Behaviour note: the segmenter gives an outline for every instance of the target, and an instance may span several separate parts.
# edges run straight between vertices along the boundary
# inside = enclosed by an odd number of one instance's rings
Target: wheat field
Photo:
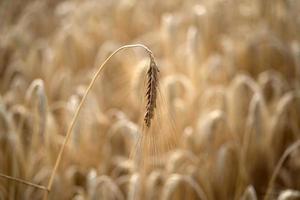
[[[258,200],[295,200],[300,199],[300,0],[149,0],[0,0],[0,200],[126,200]]]

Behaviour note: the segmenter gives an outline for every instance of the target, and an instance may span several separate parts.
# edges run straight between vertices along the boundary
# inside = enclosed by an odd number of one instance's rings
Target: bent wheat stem
[[[114,55],[122,50],[130,48],[134,48],[138,47],[142,48],[146,51],[150,58],[150,66],[148,74],[148,88],[150,94],[148,94],[148,90],[146,95],[148,102],[147,102],[145,118],[144,119],[147,127],[149,127],[151,122],[150,122],[153,117],[153,111],[155,107],[156,88],[157,82],[157,74],[158,70],[154,60],[154,57],[152,52],[149,48],[144,45],[140,44],[133,44],[131,45],[125,45],[119,48],[109,55],[104,61],[98,69],[94,75],[87,89],[86,90],[84,95],[77,108],[75,113],[69,126],[63,143],[61,147],[58,155],[52,172],[47,186],[47,191],[44,196],[44,200],[47,200],[52,187],[53,181],[59,165],[61,161],[65,148],[68,142],[77,119],[84,103],[97,78],[99,76],[105,65]]]

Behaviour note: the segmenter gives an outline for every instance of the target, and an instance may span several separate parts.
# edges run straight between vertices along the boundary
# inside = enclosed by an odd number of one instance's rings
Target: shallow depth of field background
[[[55,179],[50,199],[72,199],[76,200],[117,199],[173,200],[186,199],[228,200],[235,199],[252,200],[265,198],[269,180],[279,159],[287,147],[300,138],[300,2],[296,0],[163,0],[142,1],[134,0],[74,0],[70,1],[48,0],[1,0],[0,5],[0,173],[20,178],[42,185],[46,185],[68,126],[82,96],[96,69],[112,51],[125,44],[141,43],[146,45],[153,51],[160,69],[161,96],[159,96],[156,122],[162,127],[173,127],[178,142],[162,157],[164,165],[151,169],[145,176],[140,176],[139,169],[135,168],[130,155],[136,148],[136,140],[140,137],[144,106],[139,103],[145,93],[142,89],[149,60],[142,49],[126,50],[113,57],[104,70],[88,98],[74,129]],[[299,195],[300,187],[300,150],[293,152],[284,163],[276,179],[270,194],[269,199],[284,199],[287,194]],[[0,200],[11,199],[34,200],[42,198],[43,191],[0,178]],[[168,109],[169,117],[161,117],[164,111]]]

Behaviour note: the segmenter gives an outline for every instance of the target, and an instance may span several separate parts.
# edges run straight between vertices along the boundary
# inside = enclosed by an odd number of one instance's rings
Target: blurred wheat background
[[[55,177],[49,199],[66,199],[79,200],[114,199],[177,200],[181,199],[224,200],[240,199],[245,200],[268,199],[291,200],[300,199],[300,150],[295,148],[284,161],[270,187],[270,180],[276,166],[286,149],[300,138],[300,1],[296,0],[154,0],[150,1],[126,0],[0,0],[0,173],[46,186],[68,127],[87,86],[97,68],[112,51],[125,44],[143,43],[153,51],[160,69],[160,83],[161,91],[153,123],[157,125],[154,141],[159,151],[163,138],[174,145],[158,159],[164,164],[154,167],[142,176],[130,155],[133,151],[140,152],[144,147],[135,145],[143,133],[141,125],[145,105],[141,103],[144,96],[145,74],[149,60],[141,49],[128,50],[117,55],[111,59],[92,90],[77,121]],[[42,199],[44,191],[14,181],[0,178],[0,200],[12,199],[33,200]],[[165,138],[170,132],[174,132],[174,138]]]

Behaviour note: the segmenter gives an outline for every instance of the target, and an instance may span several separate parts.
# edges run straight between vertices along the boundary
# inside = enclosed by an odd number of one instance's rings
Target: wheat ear
[[[281,157],[276,166],[274,171],[273,172],[269,182],[268,185],[265,197],[264,196],[264,200],[268,200],[271,193],[276,179],[279,172],[281,168],[284,163],[284,162],[292,152],[293,152],[300,147],[300,140],[298,140],[295,142],[287,148]]]
[[[149,128],[151,124],[151,121],[154,116],[154,110],[156,107],[157,90],[158,86],[158,75],[159,71],[154,59],[153,55],[151,53],[150,58],[150,66],[147,72],[147,88],[146,97],[147,101],[146,108],[146,112],[144,117],[144,121],[147,127]]]
[[[142,48],[146,51],[150,58],[150,66],[148,76],[148,85],[150,88],[149,95],[147,95],[148,102],[146,107],[145,122],[147,127],[150,127],[151,121],[153,117],[156,100],[155,101],[156,95],[156,90],[157,82],[157,74],[158,70],[154,60],[154,57],[152,52],[149,48],[144,45],[140,44],[134,44],[130,45],[125,45],[119,48],[109,55],[104,61],[98,69],[94,75],[82,99],[77,108],[75,113],[69,126],[62,146],[61,147],[57,158],[52,172],[47,186],[47,190],[44,195],[44,200],[47,200],[49,193],[51,190],[54,178],[62,157],[65,147],[68,142],[72,132],[73,128],[81,110],[84,103],[89,93],[100,73],[103,69],[106,63],[117,53],[122,50],[130,48],[134,48],[138,47]],[[155,91],[155,95],[153,94]]]

